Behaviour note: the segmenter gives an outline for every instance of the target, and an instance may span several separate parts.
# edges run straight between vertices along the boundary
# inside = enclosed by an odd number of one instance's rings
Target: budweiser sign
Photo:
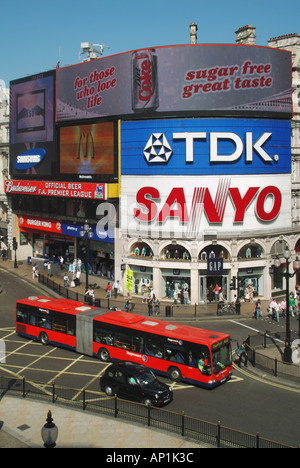
[[[54,181],[23,181],[7,180],[5,183],[5,193],[18,194],[22,194],[59,197],[83,199],[105,199],[106,195],[105,184],[89,183],[66,182]]]

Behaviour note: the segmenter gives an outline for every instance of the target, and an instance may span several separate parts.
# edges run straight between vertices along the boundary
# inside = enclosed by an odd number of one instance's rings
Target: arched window
[[[247,244],[241,248],[238,254],[238,258],[243,260],[244,259],[248,259],[263,258],[265,255],[263,248],[259,245],[255,243],[250,243],[248,244]]]

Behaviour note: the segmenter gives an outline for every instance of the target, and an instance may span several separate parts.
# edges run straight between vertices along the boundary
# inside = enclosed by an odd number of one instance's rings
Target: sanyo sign
[[[252,230],[250,232],[265,230],[267,225],[273,228],[291,227],[291,184],[290,175],[284,175],[242,176],[237,175],[229,177],[209,176],[202,177],[196,176],[184,177],[158,176],[147,180],[147,183],[135,176],[123,176],[123,193],[121,211],[121,220],[122,228],[135,230],[141,232],[150,229],[152,234],[156,231],[161,235],[171,232],[187,235],[200,235],[207,230],[233,233]]]
[[[290,125],[289,121],[253,119],[179,119],[144,122],[125,122],[122,126],[122,153],[124,157],[122,163],[122,173],[130,175],[136,174],[193,175],[270,174],[287,174],[291,172]]]

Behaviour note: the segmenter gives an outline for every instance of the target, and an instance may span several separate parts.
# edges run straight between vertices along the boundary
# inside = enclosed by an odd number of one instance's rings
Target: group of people
[[[114,297],[117,298],[119,293],[120,295],[122,292],[122,288],[120,284],[119,285],[119,280],[118,280],[114,282],[112,286],[110,282],[107,283],[106,290],[106,297],[111,298],[112,296],[113,293],[114,295]]]
[[[209,303],[214,302],[224,302],[226,301],[221,287],[216,283],[216,285],[211,284],[208,289],[208,299]]]
[[[286,317],[287,309],[286,299],[280,300],[282,301],[277,301],[275,298],[271,297],[268,304],[267,315],[275,321],[279,322],[280,317],[284,318]],[[289,314],[293,317],[298,314],[299,309],[300,299],[298,292],[298,289],[296,289],[295,292],[291,292],[289,296],[289,302],[288,306]],[[258,299],[255,304],[254,315],[255,319],[258,320],[262,317],[262,307],[260,299]]]

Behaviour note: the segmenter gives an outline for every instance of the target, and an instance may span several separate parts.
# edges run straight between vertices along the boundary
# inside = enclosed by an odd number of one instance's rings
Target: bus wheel
[[[48,335],[44,332],[42,332],[39,336],[39,338],[40,342],[44,345],[48,345],[49,344],[49,340]]]
[[[110,355],[107,349],[105,348],[101,348],[98,352],[98,356],[100,360],[105,362],[109,362],[110,358]]]
[[[176,367],[170,367],[168,371],[168,378],[169,376],[170,380],[175,381],[177,382],[181,380],[181,374],[180,370]]]

